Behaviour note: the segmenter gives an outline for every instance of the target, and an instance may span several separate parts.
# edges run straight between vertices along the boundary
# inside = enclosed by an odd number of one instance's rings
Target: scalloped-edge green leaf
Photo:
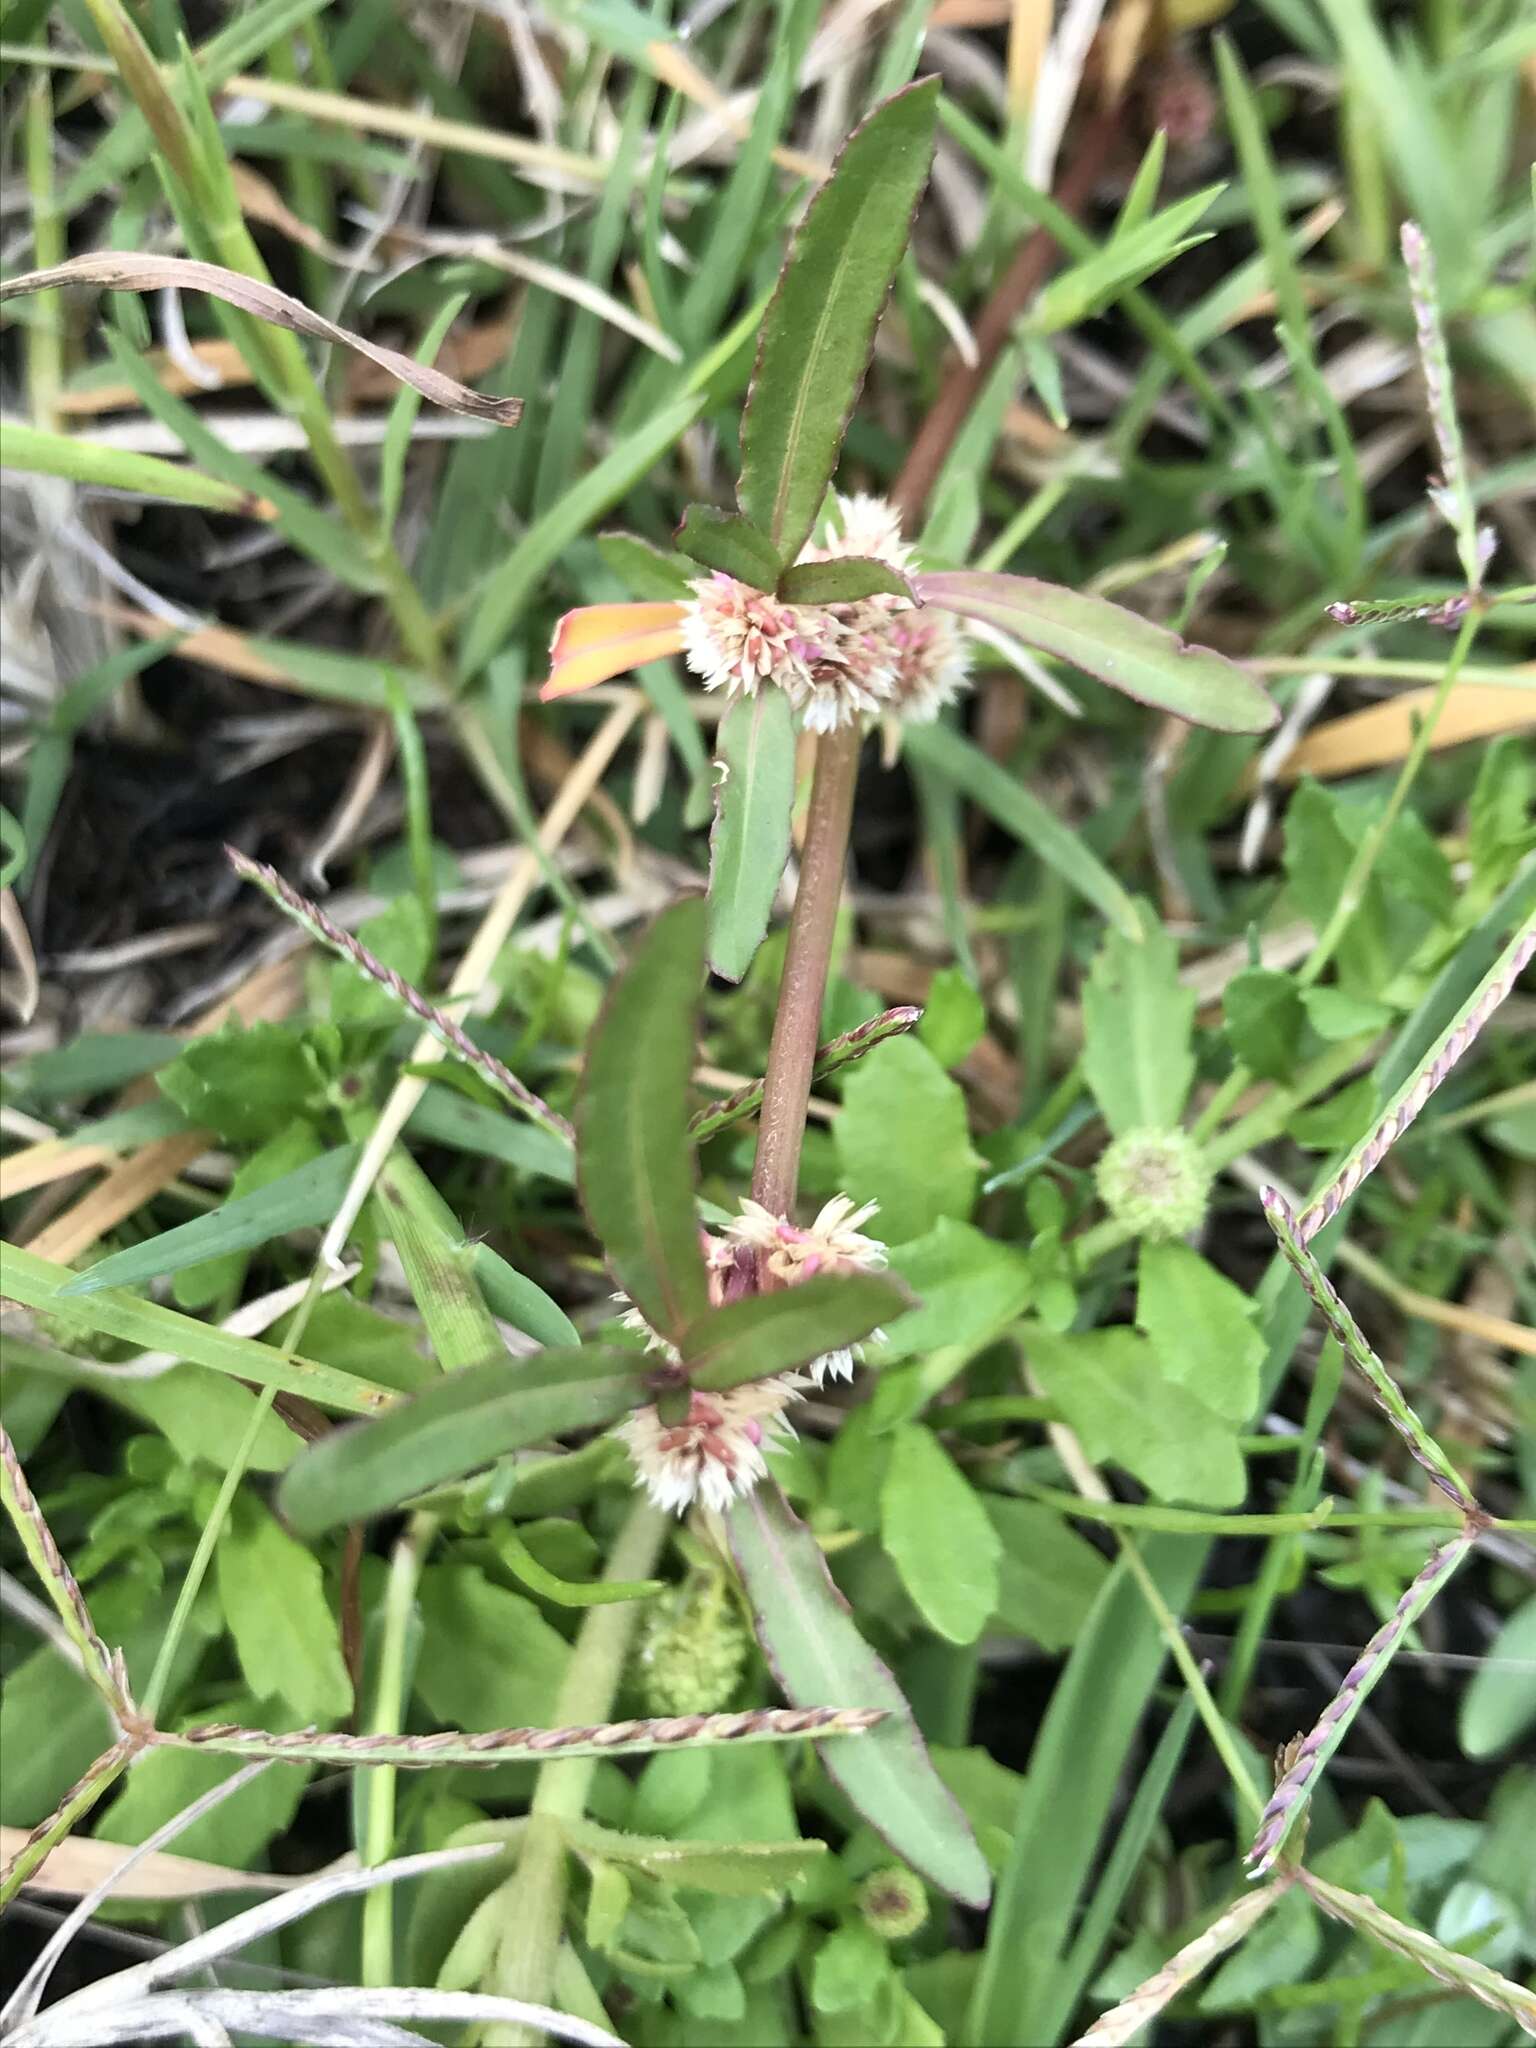
[[[353,1143],[324,1154],[254,1192],[138,1245],[99,1261],[58,1291],[61,1298],[85,1297],[111,1287],[134,1287],[224,1254],[252,1249],[294,1230],[330,1222],[341,1202],[362,1147]]]
[[[964,571],[923,574],[916,581],[924,600],[1009,633],[1030,648],[1064,660],[1133,699],[1218,731],[1257,734],[1272,729],[1280,713],[1264,689],[1244,668],[1212,649],[1185,641],[1171,631],[1100,596],[1025,577],[996,573]]]
[[[694,561],[764,592],[772,591],[780,575],[781,561],[777,550],[749,519],[712,507],[696,504],[689,506],[674,537],[677,548]]]
[[[838,460],[844,433],[867,371],[876,326],[910,233],[911,220],[931,162],[939,80],[930,78],[909,87],[879,105],[849,138],[795,235],[762,326],[755,371],[742,426],[742,463],[738,486],[739,508],[791,562],[809,535]]]
[[[845,1348],[871,1336],[882,1323],[897,1317],[911,1304],[911,1297],[897,1279],[880,1273],[822,1275],[792,1289],[747,1298],[708,1312],[685,1332],[679,1344],[692,1385],[715,1390],[803,1366],[828,1351]]]
[[[695,1050],[695,1014],[704,972],[706,913],[704,899],[694,895],[659,915],[613,984],[590,1037],[576,1108],[578,1182],[584,1209],[617,1279],[655,1332],[673,1337],[703,1313],[708,1304],[706,1276],[695,1214],[695,1154],[687,1133],[689,1085]]]
[[[854,1744],[829,1744],[819,1749],[825,1769],[863,1817],[904,1862],[950,1896],[980,1910],[991,1896],[988,1866],[959,1807],[934,1769],[905,1698],[889,1670],[861,1635],[814,1539],[789,1508],[777,1486],[767,1481],[735,1505],[727,1520],[732,1551],[753,1609],[760,1641],[782,1691],[797,1706],[832,1705],[885,1708],[889,1717]]]
[[[795,774],[795,741],[792,710],[786,694],[775,688],[764,688],[749,697],[737,697],[721,721],[717,744],[719,777],[716,784],[708,905],[710,965],[717,974],[736,983],[743,978],[766,932],[789,850]]]
[[[777,595],[787,603],[821,605],[856,601],[876,595],[898,596],[918,605],[921,601],[909,579],[899,570],[876,557],[840,556],[826,560],[802,562],[786,568],[779,580]]]
[[[500,1357],[443,1377],[372,1422],[343,1427],[312,1443],[290,1466],[278,1494],[282,1514],[297,1533],[311,1535],[391,1509],[414,1494],[458,1480],[513,1451],[573,1430],[601,1428],[644,1400],[642,1355],[616,1346],[542,1352],[522,1363]]]

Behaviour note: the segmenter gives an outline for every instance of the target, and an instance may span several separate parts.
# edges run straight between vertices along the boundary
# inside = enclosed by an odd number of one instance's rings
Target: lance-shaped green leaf
[[[794,785],[795,743],[791,705],[781,689],[765,688],[732,703],[721,723],[717,748],[719,768],[708,902],[710,966],[725,979],[740,982],[765,934],[789,850]]]
[[[810,561],[789,566],[780,577],[777,594],[787,602],[809,605],[823,605],[856,601],[876,595],[898,596],[916,604],[921,602],[908,578],[890,564],[873,557],[843,556],[821,561]]]
[[[1184,641],[1177,634],[1101,597],[1034,579],[1004,574],[965,571],[922,574],[915,582],[923,600],[1009,633],[1030,648],[1064,660],[1136,700],[1218,731],[1260,734],[1275,725],[1279,712],[1262,687],[1244,668],[1214,650]]]
[[[897,1279],[881,1273],[818,1276],[790,1290],[750,1297],[707,1312],[685,1331],[679,1344],[691,1384],[715,1390],[801,1367],[828,1352],[843,1349],[871,1336],[882,1323],[895,1318],[911,1305],[911,1297]]]
[[[602,1427],[644,1399],[643,1359],[631,1349],[598,1347],[544,1352],[523,1363],[500,1357],[442,1377],[371,1424],[344,1427],[308,1446],[288,1469],[278,1498],[285,1517],[298,1533],[311,1535],[385,1511],[417,1493],[458,1480],[511,1452],[573,1430]]]
[[[933,1768],[905,1698],[890,1672],[861,1635],[814,1539],[772,1484],[764,1483],[735,1505],[727,1519],[733,1553],[753,1610],[760,1640],[782,1690],[798,1706],[843,1705],[885,1708],[888,1717],[855,1746],[836,1744],[821,1751],[824,1767],[852,1803],[902,1860],[946,1893],[976,1908],[985,1907],[991,1890],[987,1866],[959,1808]]]
[[[354,1143],[323,1155],[253,1193],[98,1262],[58,1291],[61,1298],[84,1297],[112,1287],[134,1287],[221,1255],[248,1250],[295,1230],[328,1222],[337,1211],[361,1149]]]
[[[707,1283],[695,1213],[695,1158],[687,1132],[689,1080],[694,1057],[695,1013],[704,968],[705,904],[693,896],[660,915],[614,984],[592,1033],[576,1108],[578,1179],[583,1205],[618,1281],[656,1332],[674,1337],[707,1308]]]
[[[761,591],[773,591],[782,566],[776,549],[749,519],[696,503],[688,507],[675,537],[676,546],[691,559],[712,570],[717,570]]]
[[[885,101],[852,135],[798,229],[762,327],[755,373],[742,426],[742,464],[737,497],[742,512],[767,534],[782,559],[793,560],[809,535],[837,461],[844,433],[867,369],[876,326],[909,235],[911,219],[931,162],[938,82],[928,78]]]

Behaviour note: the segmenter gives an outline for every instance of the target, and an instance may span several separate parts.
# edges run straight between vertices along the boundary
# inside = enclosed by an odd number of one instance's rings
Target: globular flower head
[[[657,1508],[682,1514],[697,1501],[719,1513],[727,1510],[734,1499],[745,1496],[767,1473],[765,1450],[793,1434],[784,1412],[803,1384],[793,1374],[751,1381],[721,1392],[692,1391],[687,1416],[678,1424],[665,1423],[654,1405],[635,1410],[615,1431],[628,1448],[639,1485],[643,1485]]]
[[[924,1886],[911,1870],[897,1864],[874,1871],[861,1882],[854,1897],[865,1924],[881,1939],[889,1942],[904,1939],[920,1930],[928,1918],[928,1900]]]
[[[914,607],[901,598],[881,594],[844,608],[855,617],[855,626],[869,644],[871,656],[892,673],[893,685],[884,711],[903,722],[928,723],[966,687],[970,667],[966,644],[952,615],[932,605]],[[806,553],[809,560],[872,556],[905,574],[913,569],[913,550],[901,537],[899,515],[886,501],[865,494],[837,500],[840,525]]]
[[[878,711],[891,695],[895,678],[881,645],[859,629],[859,622],[848,615],[858,607],[791,605],[718,572],[691,584],[692,598],[683,606],[682,634],[687,663],[709,690],[724,689],[729,695],[752,695],[764,683],[784,689],[810,731],[827,731]]]
[[[1197,1228],[1204,1218],[1212,1173],[1198,1144],[1184,1131],[1178,1128],[1165,1130],[1135,1130],[1118,1137],[1098,1160],[1095,1182],[1110,1215],[1141,1235],[1155,1240],[1180,1237]]]
[[[825,1204],[811,1225],[804,1228],[750,1200],[742,1200],[740,1216],[726,1227],[725,1238],[738,1247],[747,1248],[761,1260],[768,1274],[782,1285],[790,1287],[819,1275],[878,1270],[886,1265],[885,1247],[880,1241],[864,1234],[861,1227],[877,1212],[873,1202],[857,1208],[851,1198],[841,1194]],[[863,1347],[838,1347],[816,1358],[806,1369],[817,1386],[829,1379],[850,1379]],[[879,1342],[883,1333],[876,1331],[870,1340]]]

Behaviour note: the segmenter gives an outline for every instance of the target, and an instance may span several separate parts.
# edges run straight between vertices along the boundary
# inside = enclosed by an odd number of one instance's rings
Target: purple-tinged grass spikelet
[[[35,1498],[8,1432],[0,1425],[0,1495],[31,1563],[45,1588],[71,1642],[79,1652],[85,1675],[106,1701],[116,1719],[125,1726],[134,1716],[133,1704],[120,1680],[121,1664],[99,1636],[80,1587],[63,1556]]]
[[[886,1718],[885,1710],[820,1707],[634,1719],[614,1723],[556,1728],[520,1728],[414,1736],[395,1734],[353,1735],[311,1729],[273,1733],[232,1724],[210,1723],[176,1734],[156,1733],[155,1744],[234,1755],[341,1764],[421,1768],[443,1763],[490,1766],[507,1760],[638,1754],[670,1749],[784,1741],[801,1738],[826,1739],[863,1734]]]
[[[1457,626],[1475,601],[1471,592],[1461,592],[1450,597],[1421,602],[1361,600],[1331,602],[1324,607],[1325,615],[1340,626],[1381,625],[1415,622],[1431,624],[1449,629]]]
[[[1346,1355],[1368,1381],[1378,1403],[1416,1461],[1462,1513],[1476,1518],[1481,1512],[1450,1461],[1386,1371],[1344,1301],[1301,1238],[1296,1217],[1283,1196],[1271,1186],[1261,1190],[1261,1202],[1283,1252]]]
[[[1289,1879],[1283,1879],[1239,1899],[1155,1972],[1073,2041],[1072,2048],[1126,2048],[1173,1999],[1248,1933],[1289,1888]]]
[[[1464,1056],[1497,1009],[1504,1002],[1536,951],[1536,919],[1534,915],[1518,933],[1366,1137],[1359,1143],[1324,1192],[1304,1209],[1295,1225],[1298,1239],[1304,1245],[1331,1220],[1421,1112],[1427,1102]]]
[[[387,994],[450,1051],[530,1117],[568,1142],[575,1142],[571,1124],[516,1077],[504,1063],[473,1041],[451,1015],[432,1003],[406,979],[379,960],[356,937],[335,923],[319,906],[292,887],[276,870],[228,845],[225,853],[236,872],[262,889],[278,906],[316,940],[344,959]]]
[[[1456,535],[1458,554],[1470,591],[1480,587],[1484,560],[1477,529],[1476,511],[1455,402],[1450,361],[1439,306],[1433,257],[1423,229],[1412,220],[1403,222],[1400,239],[1407,276],[1429,412],[1440,454],[1441,484],[1429,494]]]
[[[1480,1960],[1448,1948],[1434,1937],[1396,1919],[1369,1897],[1344,1890],[1304,1870],[1297,1874],[1309,1897],[1324,1913],[1425,1971],[1439,1983],[1479,2000],[1482,2004],[1514,2021],[1528,2035],[1536,2038],[1536,1992],[1511,1981]]]
[[[1273,1867],[1291,1829],[1300,1816],[1312,1784],[1338,1746],[1364,1702],[1384,1672],[1410,1626],[1445,1585],[1476,1539],[1468,1532],[1438,1549],[1405,1591],[1392,1615],[1374,1634],[1348,1672],[1314,1728],[1294,1748],[1293,1759],[1276,1786],[1245,1859],[1255,1880],[1266,1875]]]
[[[877,1044],[913,1029],[924,1014],[918,1005],[897,1005],[824,1044],[817,1052],[812,1079],[821,1080],[868,1054]],[[761,1108],[766,1083],[758,1078],[695,1113],[689,1124],[689,1133],[699,1143]]]

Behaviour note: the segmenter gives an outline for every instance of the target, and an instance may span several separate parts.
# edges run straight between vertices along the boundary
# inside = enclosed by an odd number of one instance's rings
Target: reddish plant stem
[[[964,422],[986,385],[1018,319],[1049,276],[1061,253],[1052,232],[1041,226],[1024,238],[975,326],[977,363],[968,366],[952,355],[938,395],[908,453],[890,496],[907,530],[914,529]],[[1113,106],[1096,115],[1083,131],[1079,144],[1052,197],[1063,210],[1075,217],[1083,211],[1112,156],[1122,128],[1122,116]]]
[[[820,1019],[844,874],[862,734],[857,725],[847,725],[819,738],[798,888],[789,929],[785,962],[767,1065],[752,1188],[753,1197],[774,1215],[789,1215],[795,1196],[807,1106],[820,1034]]]

